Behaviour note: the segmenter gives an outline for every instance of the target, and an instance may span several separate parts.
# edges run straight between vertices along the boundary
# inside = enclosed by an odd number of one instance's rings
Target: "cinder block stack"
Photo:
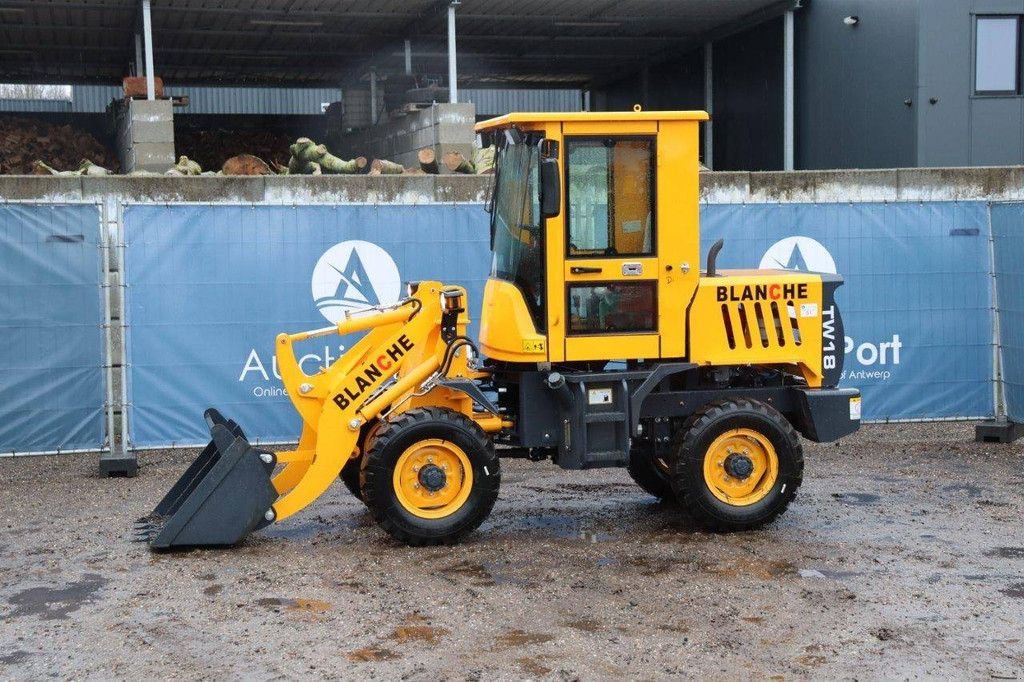
[[[473,158],[474,140],[475,107],[472,103],[460,104],[437,104],[388,121],[377,126],[346,135],[342,140],[345,150],[375,158],[388,159],[407,167],[419,167],[417,152],[426,147],[433,148],[437,159],[441,159],[444,153],[454,151],[462,153],[468,160]]]
[[[122,172],[127,173],[138,170],[164,172],[175,163],[173,115],[173,105],[170,99],[147,100],[139,99],[126,99],[119,104],[117,119],[118,125],[117,143]]]

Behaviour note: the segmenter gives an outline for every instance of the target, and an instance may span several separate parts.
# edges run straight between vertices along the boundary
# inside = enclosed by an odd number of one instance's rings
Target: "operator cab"
[[[481,348],[489,358],[509,362],[546,362],[681,358],[686,355],[686,309],[699,281],[698,174],[698,126],[708,118],[705,112],[631,112],[617,113],[511,114],[477,124],[478,132],[491,133],[498,148],[495,186],[491,204],[492,271],[485,290],[480,338]]]

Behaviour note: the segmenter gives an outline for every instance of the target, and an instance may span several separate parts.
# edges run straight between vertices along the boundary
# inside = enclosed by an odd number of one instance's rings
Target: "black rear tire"
[[[409,410],[383,422],[366,452],[363,470],[363,498],[378,524],[395,539],[412,546],[455,544],[478,527],[490,513],[497,498],[500,482],[500,465],[491,441],[475,422],[461,414],[445,408],[429,407]],[[438,448],[461,452],[470,464],[462,477],[457,478],[455,471],[449,471],[445,483],[468,485],[468,495],[460,504],[450,503],[451,510],[436,518],[425,518],[435,510],[414,510],[403,492],[396,490],[395,477],[396,467],[403,467],[401,460],[411,451],[415,454],[419,443],[434,442]],[[471,471],[471,483],[467,483]]]
[[[751,399],[734,399],[710,403],[690,417],[677,435],[677,452],[672,469],[672,486],[679,500],[697,522],[712,530],[729,532],[757,528],[771,521],[785,510],[794,498],[802,480],[804,461],[798,434],[782,414],[767,404]],[[769,477],[752,479],[764,482],[756,492],[733,503],[722,499],[721,495],[729,496],[718,487],[718,495],[713,489],[715,477],[738,472],[741,477],[749,463],[739,462],[739,468],[730,470],[721,464],[722,456],[709,449],[717,443],[728,443],[731,435],[737,433],[750,441],[754,451],[760,447],[755,439],[764,438],[765,452],[774,451],[777,467],[774,482]],[[725,476],[726,482],[745,480],[760,473],[756,470],[745,478]],[[710,479],[705,468],[706,459],[714,457],[707,461],[712,473]]]
[[[634,443],[630,451],[630,457],[627,471],[635,483],[648,493],[660,500],[667,501],[674,501],[675,497],[671,483],[671,467],[669,463],[656,457],[654,444],[646,441],[640,441]]]

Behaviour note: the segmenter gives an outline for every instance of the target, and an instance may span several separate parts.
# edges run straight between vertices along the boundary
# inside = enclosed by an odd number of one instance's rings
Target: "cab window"
[[[590,258],[625,256],[647,256],[654,254],[654,176],[655,152],[653,138],[573,138],[566,138],[567,236],[567,257]]]

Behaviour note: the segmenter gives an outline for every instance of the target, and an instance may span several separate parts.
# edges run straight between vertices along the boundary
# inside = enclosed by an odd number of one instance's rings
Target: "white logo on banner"
[[[388,252],[374,243],[358,240],[349,240],[333,246],[322,255],[314,267],[312,277],[312,295],[317,308],[328,321],[335,324],[343,319],[345,312],[373,305],[396,303],[401,296],[401,279],[397,265]]]
[[[838,272],[833,256],[821,243],[812,238],[804,236],[791,236],[780,240],[771,245],[762,258],[759,267],[763,269],[781,269],[807,272],[834,273]],[[842,379],[856,380],[861,379],[873,379],[888,380],[891,376],[891,371],[886,367],[900,365],[903,345],[899,334],[893,334],[889,340],[877,342],[864,342],[859,344],[850,336],[845,337],[844,350],[846,354],[853,354],[857,362],[863,367],[880,368],[878,369],[844,370]]]
[[[837,273],[835,262],[828,250],[819,242],[811,238],[803,236],[793,236],[782,239],[771,246],[763,256],[759,267],[763,269],[777,269],[796,270],[808,272]]]

